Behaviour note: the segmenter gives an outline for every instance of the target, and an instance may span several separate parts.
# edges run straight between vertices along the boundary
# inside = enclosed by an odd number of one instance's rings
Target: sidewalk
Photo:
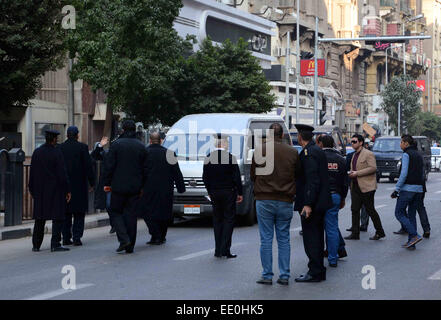
[[[3,240],[17,239],[32,236],[33,228],[34,225],[33,220],[23,222],[23,224],[17,226],[3,227],[3,215],[0,219],[0,241]],[[85,218],[85,229],[89,229],[101,227],[109,225],[109,217],[106,211],[101,213],[87,214]],[[52,221],[48,220],[45,227],[45,233],[50,234],[52,230]]]

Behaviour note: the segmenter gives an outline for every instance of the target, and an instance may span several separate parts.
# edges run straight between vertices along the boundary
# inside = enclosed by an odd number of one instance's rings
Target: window
[[[43,144],[45,143],[45,131],[48,130],[56,130],[60,132],[60,134],[58,137],[58,143],[64,142],[65,138],[65,125],[63,124],[55,124],[39,123],[35,123],[35,149],[39,147]]]

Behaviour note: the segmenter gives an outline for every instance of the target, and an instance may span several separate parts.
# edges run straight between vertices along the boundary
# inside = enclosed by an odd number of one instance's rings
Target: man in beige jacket
[[[352,203],[351,207],[352,213],[352,233],[344,239],[351,240],[359,240],[360,226],[360,210],[363,204],[364,205],[368,214],[372,219],[376,232],[374,236],[369,239],[372,240],[378,240],[386,236],[385,235],[379,215],[375,209],[374,200],[375,192],[377,187],[376,176],[376,162],[375,155],[370,151],[364,148],[363,147],[364,140],[362,136],[358,134],[352,135],[351,144],[355,151],[354,155],[351,162],[351,169],[349,176],[351,179],[351,195]]]

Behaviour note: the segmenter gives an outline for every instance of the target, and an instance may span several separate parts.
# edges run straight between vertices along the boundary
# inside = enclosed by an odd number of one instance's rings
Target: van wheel
[[[256,213],[254,196],[251,203],[251,207],[248,213],[242,216],[240,216],[240,225],[245,226],[252,226],[255,224],[256,220]]]

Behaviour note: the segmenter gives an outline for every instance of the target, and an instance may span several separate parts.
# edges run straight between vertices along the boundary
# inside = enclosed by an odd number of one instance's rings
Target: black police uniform
[[[236,211],[236,202],[237,196],[243,194],[240,172],[237,163],[236,157],[225,150],[221,149],[212,152],[206,157],[203,169],[203,180],[211,199],[213,207],[213,221],[215,240],[215,256],[219,257],[223,256],[234,257],[230,251]]]
[[[311,140],[300,153],[300,159],[303,170],[296,183],[296,198],[294,210],[301,213],[304,206],[309,206],[313,209],[309,218],[301,217],[302,228],[303,232],[303,239],[305,252],[309,259],[308,267],[309,269],[308,273],[314,280],[326,280],[326,269],[324,266],[324,217],[327,210],[332,207],[332,200],[330,191],[327,160],[324,152]],[[299,131],[303,130],[312,131],[313,127],[302,125],[296,125]]]

